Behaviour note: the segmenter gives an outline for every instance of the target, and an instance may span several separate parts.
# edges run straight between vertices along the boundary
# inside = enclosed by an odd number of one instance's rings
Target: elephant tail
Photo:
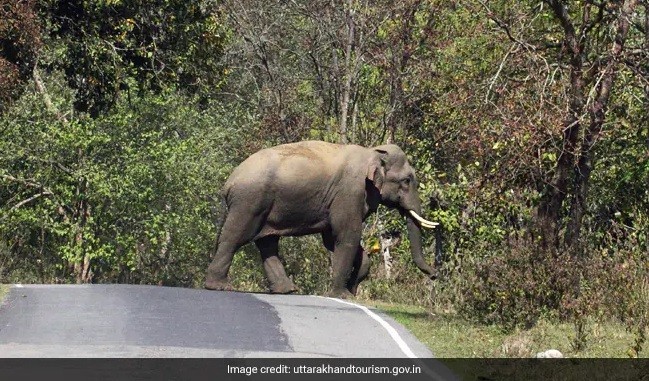
[[[217,244],[219,240],[223,226],[227,217],[228,212],[228,208],[226,200],[224,197],[221,197],[220,202],[220,212],[217,219],[216,226],[216,232]]]
[[[227,217],[228,211],[227,203],[225,197],[220,197],[220,204],[218,208],[215,204],[212,207],[212,212],[217,216],[215,221],[216,235],[216,239],[214,243],[214,247],[211,256],[213,256],[216,252],[217,247],[220,240],[221,232],[224,224]]]

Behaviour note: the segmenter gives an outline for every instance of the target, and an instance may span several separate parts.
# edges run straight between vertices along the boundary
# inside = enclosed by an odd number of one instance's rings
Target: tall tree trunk
[[[81,255],[75,259],[74,268],[77,283],[89,283],[92,277],[90,267],[90,259],[89,254],[86,250],[85,246],[85,232],[90,215],[90,206],[86,198],[86,194],[88,190],[88,181],[85,179],[80,179],[77,189],[77,196],[79,199],[76,216],[77,218],[77,225],[73,244],[75,252]]]
[[[578,244],[586,205],[590,176],[594,166],[593,146],[604,125],[606,111],[620,61],[629,27],[629,19],[639,0],[626,0],[621,5],[617,3],[616,35],[610,54],[603,68],[599,68],[594,75],[584,76],[584,58],[587,39],[587,25],[591,24],[589,7],[593,5],[586,1],[583,12],[583,29],[577,33],[563,2],[556,0],[547,0],[564,31],[564,45],[570,57],[570,75],[569,114],[564,124],[562,149],[558,156],[556,168],[552,181],[547,185],[537,211],[537,218],[545,247],[558,247],[560,243],[559,234],[561,220],[566,217],[562,210],[567,196],[571,194],[567,225],[563,243],[566,248],[573,248]],[[594,82],[595,97],[592,102],[585,102],[590,91],[586,84]],[[586,120],[588,124],[584,127]]]
[[[392,279],[392,273],[393,259],[390,252],[390,249],[393,245],[393,237],[389,235],[381,235],[380,238],[381,251],[384,264],[385,271],[385,275],[386,279]]]
[[[349,142],[347,130],[347,126],[348,112],[351,93],[351,83],[354,75],[353,70],[353,62],[352,55],[354,52],[355,30],[355,22],[353,17],[352,0],[348,0],[345,13],[347,28],[347,40],[345,46],[345,62],[343,80],[343,85],[340,103],[340,119],[339,123],[340,141],[341,143],[345,144]]]
[[[645,0],[644,4],[645,12],[645,18],[644,27],[645,35],[644,46],[645,52],[649,52],[649,0]],[[645,110],[649,110],[649,83],[646,83],[644,88],[645,96]],[[644,121],[645,125],[649,126],[649,113],[645,113],[644,117]],[[646,143],[648,150],[649,148],[649,134],[647,134]],[[649,73],[647,73],[647,78],[649,81]],[[649,64],[647,68],[649,71]]]
[[[72,267],[77,283],[89,283],[92,278],[92,273],[90,265],[90,256],[84,249],[84,232],[87,222],[90,217],[90,206],[87,201],[86,196],[88,189],[88,180],[82,177],[78,181],[76,194],[78,201],[75,212],[73,216],[77,220],[75,233],[71,245],[74,249],[75,253],[83,255],[73,261]],[[33,67],[32,75],[36,90],[42,97],[45,105],[48,111],[56,115],[59,120],[67,124],[69,121],[66,115],[61,113],[54,105],[40,76],[37,63]],[[59,206],[58,211],[66,220],[67,218],[64,208]],[[80,148],[77,153],[79,162],[83,160],[83,152]]]
[[[401,22],[399,44],[400,50],[395,49],[392,58],[392,63],[390,71],[390,110],[385,119],[387,134],[386,143],[389,144],[396,142],[396,135],[398,127],[398,123],[402,122],[408,117],[405,114],[408,102],[404,93],[404,80],[408,67],[413,48],[413,26],[416,22],[417,9],[420,7],[420,0],[407,6],[401,15]]]
[[[575,29],[562,2],[555,0],[549,1],[555,15],[561,24],[564,31],[564,44],[570,56],[570,74],[569,113],[564,123],[561,153],[559,153],[553,178],[546,188],[537,211],[538,222],[542,237],[542,243],[546,248],[559,246],[559,222],[562,218],[562,208],[569,191],[568,187],[574,163],[581,126],[581,119],[584,103],[584,94],[583,61],[584,40],[578,40]]]
[[[602,130],[605,119],[605,115],[613,85],[620,65],[620,61],[629,27],[629,18],[637,4],[637,0],[627,0],[622,5],[617,18],[617,24],[616,35],[608,62],[601,73],[596,90],[596,98],[588,110],[590,122],[582,140],[578,162],[574,170],[574,196],[572,200],[565,240],[568,247],[574,247],[578,245],[583,218],[585,211],[591,172],[594,168],[594,159],[593,146],[598,136]]]

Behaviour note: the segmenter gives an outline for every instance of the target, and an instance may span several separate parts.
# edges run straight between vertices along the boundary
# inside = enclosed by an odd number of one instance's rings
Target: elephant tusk
[[[420,222],[420,224],[421,226],[426,228],[433,229],[440,224],[436,223],[430,223]]]
[[[435,228],[435,227],[440,224],[435,222],[429,221],[424,219],[415,212],[413,210],[409,210],[409,213],[420,223],[422,227],[431,228]]]

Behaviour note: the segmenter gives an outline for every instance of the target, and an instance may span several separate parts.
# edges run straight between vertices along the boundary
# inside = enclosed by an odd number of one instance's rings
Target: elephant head
[[[417,188],[418,183],[413,169],[407,160],[405,153],[398,146],[389,144],[373,148],[375,156],[370,163],[367,177],[373,184],[380,195],[379,202],[387,207],[396,209],[407,218],[407,226],[413,259],[418,268],[432,279],[437,278],[437,271],[427,264],[423,256],[421,232],[421,227],[433,228],[439,224],[421,218],[421,202]]]

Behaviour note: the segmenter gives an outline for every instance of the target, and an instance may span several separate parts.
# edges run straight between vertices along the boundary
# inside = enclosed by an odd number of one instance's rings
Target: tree
[[[234,32],[233,44],[226,54],[226,64],[232,71],[226,92],[239,98],[255,100],[249,104],[257,109],[263,122],[262,131],[283,143],[310,137],[345,143],[378,144],[387,141],[395,141],[398,129],[410,127],[421,113],[417,108],[418,99],[424,99],[428,95],[417,93],[421,89],[414,84],[407,84],[406,79],[417,82],[417,75],[426,75],[428,68],[423,58],[431,52],[424,47],[430,43],[433,13],[428,2],[418,0],[395,3],[367,1],[348,1],[344,2],[318,1],[304,3],[290,2],[226,2],[223,12],[229,15],[230,26]]]
[[[607,110],[615,82],[626,55],[625,48],[631,23],[638,2],[634,0],[610,3],[585,1],[578,14],[570,14],[564,2],[553,0],[548,2],[563,31],[562,48],[567,55],[570,77],[570,91],[568,97],[568,112],[565,117],[561,151],[558,156],[556,170],[539,207],[539,216],[544,223],[554,227],[555,232],[562,215],[561,208],[564,201],[571,191],[570,205],[568,215],[568,223],[565,234],[565,244],[569,247],[576,246],[578,242],[587,200],[590,177],[595,164],[593,147],[604,130]],[[603,35],[603,44],[595,43],[603,29],[611,32]],[[580,15],[582,21],[576,24],[575,18]]]
[[[133,1],[41,0],[41,13],[48,26],[44,32],[47,36],[50,53],[47,57],[41,57],[42,66],[48,70],[59,68],[64,71],[69,84],[77,93],[75,109],[95,117],[111,108],[121,91],[135,92],[153,90],[159,92],[174,84],[187,93],[206,93],[217,87],[222,79],[222,69],[218,64],[225,39],[215,1],[205,0],[190,2],[177,0]]]
[[[505,111],[505,115],[514,115],[522,108],[528,108],[527,115],[542,115],[549,126],[540,128],[550,144],[543,144],[537,139],[532,140],[542,154],[542,159],[552,161],[554,166],[538,174],[538,188],[542,195],[537,210],[537,218],[544,242],[550,247],[557,247],[562,244],[567,248],[578,248],[583,218],[586,212],[591,175],[596,163],[596,145],[607,132],[607,117],[612,95],[616,93],[616,81],[620,75],[627,76],[629,68],[625,62],[642,62],[640,30],[632,25],[640,25],[641,15],[637,11],[638,1],[608,2],[585,1],[578,4],[558,0],[539,3],[524,3],[506,10],[505,5],[498,2],[478,1],[486,14],[511,44],[490,84],[486,99],[501,109],[514,96],[511,91],[518,87],[516,79],[507,77],[517,72],[528,77],[522,83],[532,80],[539,84],[536,95],[530,94],[530,99],[540,98],[536,111],[532,111],[533,103],[523,99]],[[527,57],[527,63],[514,67],[521,57]],[[527,118],[535,124],[542,120]]]
[[[175,271],[165,273],[154,269],[167,268],[178,241],[188,246],[181,255],[201,250],[191,236],[202,237],[209,233],[209,220],[186,222],[188,216],[200,212],[206,218],[210,215],[207,200],[209,188],[204,186],[205,176],[212,175],[211,182],[218,181],[214,172],[194,167],[191,162],[200,162],[205,150],[204,144],[222,131],[212,117],[200,112],[201,108],[215,110],[208,91],[219,85],[223,73],[218,64],[225,35],[221,29],[217,10],[211,1],[192,2],[170,1],[147,2],[42,0],[1,5],[8,18],[1,21],[0,28],[9,37],[3,39],[3,54],[15,61],[24,92],[0,119],[3,138],[0,159],[0,213],[0,235],[4,243],[2,253],[14,269],[34,269],[41,281],[54,278],[87,282],[98,276],[165,279],[190,285],[193,280]],[[185,234],[192,226],[202,227],[201,233]],[[40,27],[27,28],[38,14]],[[217,168],[225,168],[225,162],[209,163]],[[189,192],[190,184],[204,191]],[[141,263],[148,258],[157,258],[153,263]]]
[[[0,5],[0,113],[6,110],[9,105],[20,95],[23,84],[31,77],[33,68],[36,63],[36,58],[42,45],[41,36],[41,26],[35,8],[36,0],[22,0],[18,1],[8,0],[1,0]]]

